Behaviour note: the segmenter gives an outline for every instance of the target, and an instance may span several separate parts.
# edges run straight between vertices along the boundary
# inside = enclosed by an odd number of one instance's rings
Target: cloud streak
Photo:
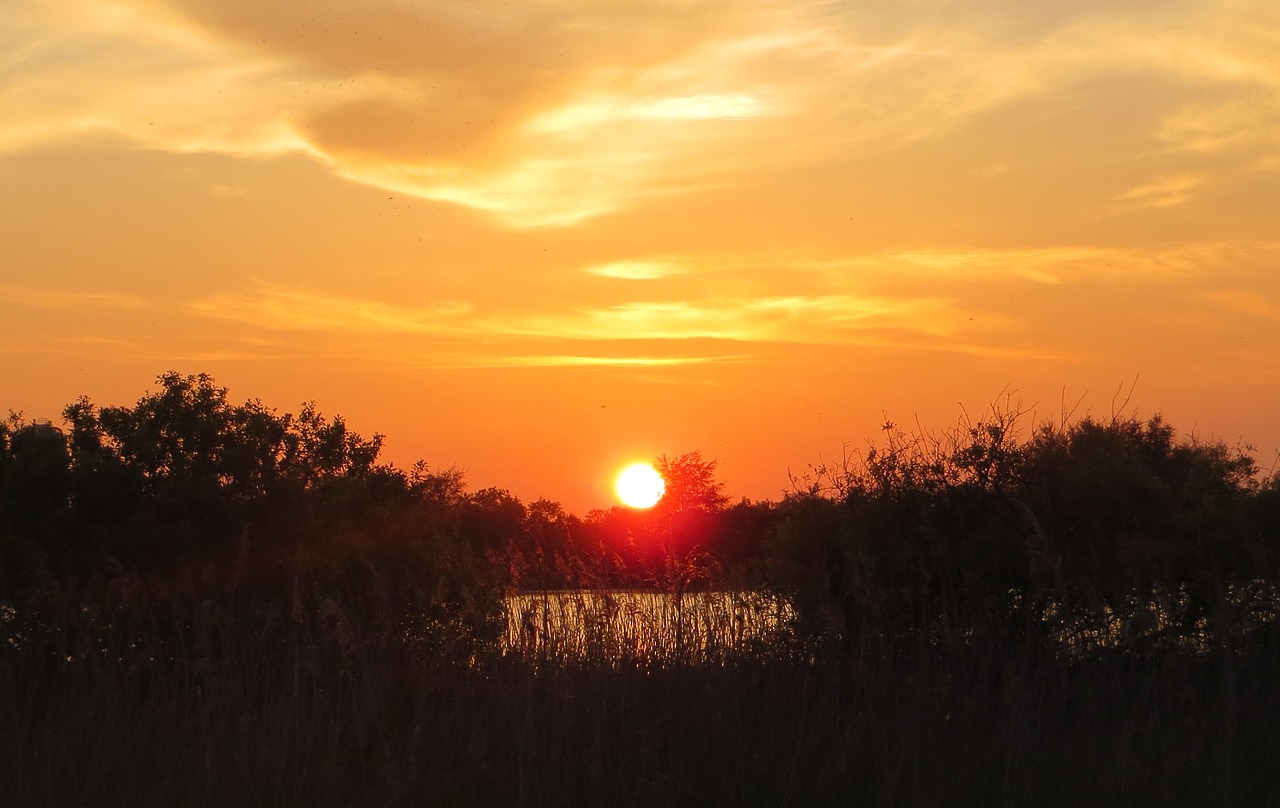
[[[902,330],[943,336],[952,331],[958,318],[945,300],[928,298],[910,299],[847,295],[779,296],[739,299],[712,299],[693,301],[632,302],[601,309],[585,310],[565,317],[533,317],[508,327],[519,335],[590,340],[616,339],[631,340],[711,339],[745,342],[843,343],[868,330]]]
[[[641,259],[629,259],[594,265],[583,268],[582,272],[602,277],[627,280],[655,280],[687,274],[690,268],[678,258],[665,257]]]
[[[1134,188],[1115,197],[1113,201],[1114,209],[1125,212],[1154,208],[1162,208],[1178,206],[1187,203],[1198,189],[1206,183],[1205,175],[1193,173],[1180,173],[1160,176],[1149,183]]]
[[[0,285],[0,303],[35,308],[57,310],[110,309],[137,309],[144,303],[137,297],[112,293],[79,292],[66,290],[56,290]]]
[[[479,356],[472,354],[446,354],[434,353],[416,359],[416,364],[426,367],[449,368],[555,368],[612,370],[621,369],[652,369],[675,368],[691,366],[734,364],[750,360],[748,355],[733,355],[641,356],[546,354]]]
[[[701,278],[710,286],[731,281],[768,287],[772,279],[784,273],[790,285],[836,289],[835,295],[855,284],[886,286],[896,281],[925,279],[938,284],[960,284],[1018,279],[1056,286],[1085,279],[1136,278],[1153,281],[1173,281],[1202,276],[1212,276],[1235,267],[1263,268],[1280,261],[1280,241],[1217,241],[1171,243],[1134,247],[1071,245],[1017,248],[963,247],[888,250],[835,257],[809,257],[795,252],[770,254],[668,255],[619,260],[583,268],[587,274],[629,280],[680,281],[682,277]]]
[[[433,302],[414,307],[266,285],[255,294],[224,294],[196,301],[189,308],[198,315],[231,320],[277,331],[309,331],[362,335],[430,336],[459,339],[490,338],[596,342],[714,340],[754,343],[840,343],[855,341],[862,332],[903,331],[942,337],[956,330],[961,317],[945,300],[928,298],[912,299],[849,295],[785,296],[632,302],[597,308],[584,307],[549,313],[483,313],[462,302]]]
[[[266,283],[256,294],[222,294],[193,302],[189,308],[198,315],[233,320],[273,330],[294,331],[330,331],[359,334],[438,334],[461,333],[466,330],[463,319],[472,309],[467,303],[454,301],[430,302],[414,307],[390,304],[359,298],[320,293]]]
[[[912,250],[896,250],[847,258],[810,263],[811,268],[832,273],[865,272],[887,277],[920,276],[959,281],[1020,279],[1054,285],[1089,279],[1140,279],[1153,282],[1168,282],[1228,271],[1235,267],[1261,267],[1280,259],[1280,242],[1261,241],[1255,242],[1206,242],[1172,243],[1140,247],[1070,246]],[[1178,204],[1175,195],[1185,190],[1180,182],[1171,182],[1127,192],[1128,204],[1158,205]]]

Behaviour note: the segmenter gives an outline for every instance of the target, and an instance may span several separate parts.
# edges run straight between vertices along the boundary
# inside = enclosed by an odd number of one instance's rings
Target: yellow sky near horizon
[[[0,406],[47,418],[83,393],[102,404],[135,401],[162,371],[209,372],[239,400],[253,397],[286,411],[309,399],[366,433],[386,433],[388,460],[464,467],[470,486],[501,485],[527,500],[548,496],[579,512],[612,504],[612,475],[624,461],[694,450],[718,459],[730,495],[776,499],[788,486],[787,474],[865,444],[885,418],[941,429],[1008,392],[1046,418],[1083,397],[1082,409],[1108,415],[1117,389],[1140,379],[1129,406],[1207,438],[1252,442],[1267,465],[1280,445],[1280,10],[1271,0],[1175,2],[794,2],[711,0],[489,2],[174,0],[10,0],[0,15]]]

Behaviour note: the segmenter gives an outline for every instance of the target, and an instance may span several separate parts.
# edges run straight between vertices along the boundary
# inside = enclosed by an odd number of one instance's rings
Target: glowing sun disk
[[[616,479],[615,489],[621,501],[629,507],[640,509],[649,508],[656,504],[665,492],[665,482],[659,473],[648,463],[635,463],[625,467]]]

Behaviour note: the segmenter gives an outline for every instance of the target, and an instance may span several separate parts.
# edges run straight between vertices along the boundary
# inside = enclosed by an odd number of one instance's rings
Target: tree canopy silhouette
[[[666,484],[665,493],[655,507],[662,512],[679,513],[689,511],[716,512],[724,508],[730,499],[723,493],[724,484],[715,477],[717,460],[703,460],[700,451],[692,451],[673,457],[664,454],[655,459],[654,466]]]

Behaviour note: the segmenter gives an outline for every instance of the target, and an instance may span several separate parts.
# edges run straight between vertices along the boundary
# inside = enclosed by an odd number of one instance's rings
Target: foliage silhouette
[[[697,450],[671,458],[661,454],[654,462],[654,466],[665,483],[665,492],[655,507],[656,512],[670,514],[697,511],[713,513],[723,509],[730,499],[723,493],[724,484],[715,478],[716,460],[706,461]]]
[[[839,468],[818,468],[782,506],[776,566],[786,574],[812,625],[841,636],[849,647],[858,647],[863,639],[925,630],[940,635],[977,629],[1007,632],[1108,636],[1099,643],[1175,643],[1212,634],[1224,642],[1235,635],[1239,613],[1228,600],[1257,581],[1276,582],[1275,532],[1249,516],[1264,494],[1253,459],[1224,445],[1180,438],[1160,417],[1096,419],[1036,427],[1029,438],[1020,438],[1022,409],[993,407],[987,417],[941,434],[907,434],[886,423],[886,444],[850,458]]]

